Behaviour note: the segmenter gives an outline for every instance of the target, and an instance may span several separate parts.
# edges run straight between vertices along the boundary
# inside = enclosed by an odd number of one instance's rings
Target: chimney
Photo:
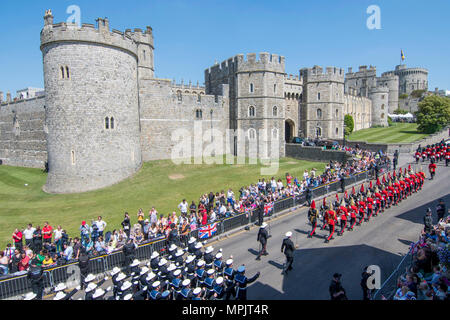
[[[45,11],[44,22],[44,27],[47,26],[53,26],[53,20],[54,18],[52,14],[52,11],[50,9]]]

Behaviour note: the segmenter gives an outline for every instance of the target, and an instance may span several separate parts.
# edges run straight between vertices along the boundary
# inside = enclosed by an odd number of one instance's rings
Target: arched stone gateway
[[[285,122],[285,141],[288,143],[292,142],[293,137],[294,139],[295,131],[295,124],[291,119],[287,119]]]

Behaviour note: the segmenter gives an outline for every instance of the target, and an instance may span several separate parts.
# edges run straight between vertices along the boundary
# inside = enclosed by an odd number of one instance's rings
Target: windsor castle
[[[186,83],[178,84],[169,79],[155,78],[153,28],[120,31],[110,28],[108,19],[98,18],[97,25],[87,24],[54,23],[50,9],[44,15],[44,26],[40,34],[45,89],[41,91],[31,88],[19,91],[16,99],[0,92],[0,161],[6,165],[43,168],[48,166],[48,176],[44,191],[52,193],[70,193],[90,191],[112,185],[136,173],[145,161],[171,159],[176,142],[171,133],[182,130],[191,139],[192,145],[207,138],[198,134],[194,128],[212,129],[227,135],[219,140],[231,142],[222,153],[246,156],[248,142],[255,140],[276,141],[280,157],[285,155],[285,143],[291,142],[293,137],[342,139],[344,131],[344,116],[349,113],[354,119],[356,130],[377,126],[387,126],[387,115],[399,107],[399,95],[408,94],[415,90],[428,90],[428,70],[420,68],[407,68],[402,64],[378,77],[375,67],[360,66],[356,73],[349,68],[347,74],[342,68],[316,66],[301,69],[298,75],[286,75],[285,70],[285,56],[265,53],[243,55],[239,54],[205,70],[205,85]],[[265,139],[259,134],[266,131]]]

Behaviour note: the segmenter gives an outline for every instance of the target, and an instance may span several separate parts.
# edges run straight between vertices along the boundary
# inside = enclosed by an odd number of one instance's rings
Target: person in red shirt
[[[206,226],[207,225],[208,217],[206,210],[204,210],[202,216],[202,226]]]
[[[20,251],[22,251],[23,243],[22,238],[23,240],[23,236],[22,233],[19,229],[15,229],[14,234],[13,232],[12,237],[13,239],[15,244],[15,248],[19,250]]]
[[[43,229],[42,227],[43,241],[45,243],[51,243],[53,230],[52,231],[52,227],[47,223],[49,222],[45,222],[44,225]]]
[[[21,259],[18,265],[18,266],[19,271],[24,271],[28,270],[29,267],[30,257],[27,256],[25,252],[22,252],[21,257]]]
[[[415,154],[416,165],[419,161],[421,156],[421,154],[418,150]]]
[[[450,149],[447,149],[445,153],[446,166],[448,166],[450,162]]]
[[[431,162],[429,166],[429,171],[431,176],[431,180],[435,179],[434,178],[435,173],[436,171],[436,167],[437,167],[433,160],[431,160]]]
[[[290,173],[286,173],[286,177],[287,185],[291,185],[292,180],[292,176],[290,175],[288,174]]]

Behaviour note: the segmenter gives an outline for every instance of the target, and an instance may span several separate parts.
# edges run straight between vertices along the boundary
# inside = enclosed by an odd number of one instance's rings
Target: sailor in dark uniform
[[[294,244],[291,239],[292,235],[292,231],[291,233],[290,231],[285,234],[286,238],[284,239],[282,244],[281,251],[285,254],[286,258],[286,262],[284,266],[282,274],[287,274],[288,271],[292,269],[292,265],[294,257],[294,252],[295,248]]]
[[[205,300],[202,297],[203,293],[202,289],[198,287],[196,288],[192,291],[192,296],[191,300]]]
[[[148,286],[148,282],[146,280],[148,274],[149,268],[145,266],[141,269],[141,271],[138,278],[138,290],[141,290],[143,287]]]
[[[173,300],[173,292],[170,291],[170,290],[166,290],[161,293],[161,300]]]
[[[148,287],[146,286],[140,290],[134,293],[133,296],[133,300],[147,300],[148,291]]]
[[[171,282],[170,285],[171,289],[174,294],[174,299],[177,300],[181,300],[181,295],[180,297],[181,291],[181,284],[183,280],[183,276],[182,275],[181,270],[178,269],[174,271],[173,276],[174,274],[174,278]]]
[[[191,237],[188,242],[188,253],[193,255],[196,250],[195,245],[196,247],[196,239],[193,237]]]
[[[183,300],[191,300],[192,296],[192,291],[190,287],[190,283],[191,283],[189,279],[184,279],[182,283],[181,295]]]
[[[205,262],[202,260],[200,260],[197,264],[196,277],[197,281],[195,286],[200,287],[204,285],[204,282],[203,282],[206,276],[206,272],[204,266],[205,266]]]
[[[175,257],[174,262],[177,268],[177,269],[181,269],[183,267],[184,263],[183,254],[184,256],[184,251],[180,249],[175,252]]]
[[[207,276],[204,281],[205,289],[206,290],[205,295],[205,299],[208,300],[209,300],[214,293],[214,287],[215,277],[214,273],[215,273],[214,269],[208,269],[207,272]]]
[[[205,262],[205,269],[207,269],[207,270],[213,267],[214,257],[214,256],[212,253],[214,249],[212,246],[208,246],[205,250],[204,256],[203,259]]]
[[[169,246],[168,251],[168,260],[169,260],[173,261],[175,258],[175,252],[177,251],[178,247],[174,244],[173,243]]]
[[[223,276],[223,271],[225,267],[225,263],[222,260],[222,252],[218,252],[220,253],[217,253],[215,258],[216,258],[213,265],[216,271],[217,276]]]
[[[218,277],[215,281],[213,299],[216,300],[222,300],[224,299],[226,294],[226,290],[224,285],[224,281],[223,277]]]
[[[195,246],[195,249],[194,254],[196,258],[197,261],[202,259],[203,255],[203,251],[202,253],[201,248],[204,246],[199,242],[197,242]]]
[[[185,270],[184,268],[185,276],[186,278],[191,280],[192,281],[194,279],[195,275],[196,268],[195,261],[195,257],[191,255],[190,255],[186,258],[185,265]]]
[[[159,257],[159,253],[156,251],[154,251],[151,256],[151,258],[149,266],[155,274],[156,273],[159,271],[159,264],[160,260]]]
[[[123,284],[123,280],[127,277],[124,273],[120,272],[113,282],[114,289],[113,294],[115,299],[118,300],[119,300],[119,296],[120,288],[121,288]]]
[[[65,300],[71,300],[71,299],[76,292],[78,292],[81,288],[81,286],[77,286],[79,287],[74,288],[71,292],[67,294],[62,290],[58,291],[56,295],[53,299],[54,300],[60,301]]]
[[[167,278],[167,276],[169,272],[166,267],[167,261],[165,258],[162,258],[159,263],[158,266],[159,266],[159,270],[158,274],[157,274],[162,285],[164,286],[163,281],[164,283]]]
[[[160,283],[161,285],[160,281],[155,281],[152,285],[152,289],[150,292],[149,296],[150,300],[159,300],[162,298],[160,290],[161,288]]]
[[[101,288],[97,288],[92,297],[92,300],[104,300],[104,299],[106,292],[107,291],[105,291]]]
[[[152,283],[156,281],[157,279],[157,275],[152,272],[148,273],[146,278],[145,279],[145,285],[143,287],[151,288]]]
[[[250,284],[256,280],[257,280],[260,275],[260,272],[258,272],[251,278],[250,279],[245,276],[245,266],[241,265],[237,270],[237,273],[235,277],[236,287],[237,287],[236,300],[247,300],[247,285]]]
[[[117,300],[124,300],[124,297],[128,294],[132,293],[132,286],[133,286],[131,282],[129,281],[125,281],[121,287],[119,288],[118,295],[119,299]]]
[[[259,241],[261,245],[261,249],[256,259],[256,260],[260,260],[261,259],[261,255],[268,255],[268,253],[266,250],[267,245],[268,233],[266,229],[267,225],[267,223],[263,222],[258,232],[257,239],[257,241]]]
[[[172,281],[175,277],[173,273],[176,269],[177,271],[176,265],[173,263],[172,263],[168,266],[167,270],[168,272],[165,279],[166,280],[170,283],[172,282]]]
[[[130,265],[131,270],[130,270],[132,274],[133,272],[135,276],[136,275],[140,274],[140,269],[141,271],[140,265],[140,261],[136,259],[134,259],[132,263]]]
[[[233,268],[233,259],[229,258],[226,262],[226,266],[224,270],[224,274],[226,289],[226,295],[225,300],[229,300],[231,296],[235,297],[236,295],[234,278],[236,273],[234,269]]]
[[[85,295],[84,300],[93,300],[93,295],[95,291],[97,288],[97,284],[96,284],[92,282],[91,284],[90,282],[85,290]]]

